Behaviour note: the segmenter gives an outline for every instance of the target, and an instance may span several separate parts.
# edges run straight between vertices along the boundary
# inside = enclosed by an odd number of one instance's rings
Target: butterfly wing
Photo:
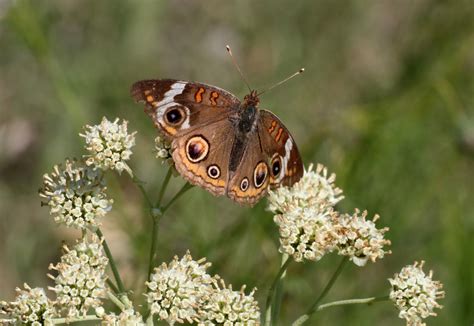
[[[132,97],[137,101],[145,102],[146,106],[145,110],[154,122],[156,126],[171,143],[173,160],[177,171],[192,184],[203,187],[215,195],[224,195],[228,176],[229,159],[232,146],[234,127],[230,121],[232,116],[237,116],[240,102],[235,96],[224,90],[209,85],[168,79],[162,80],[147,80],[136,82],[131,89]]]
[[[241,160],[234,174],[231,172],[228,190],[228,196],[232,199],[240,203],[253,205],[257,202],[266,194],[269,187],[275,188],[281,185],[286,186],[291,186],[302,177],[304,171],[303,164],[298,149],[294,140],[290,133],[278,118],[271,112],[264,110],[260,110],[256,130],[250,135]]]
[[[159,80],[147,80],[139,81],[133,84],[131,90],[131,95],[136,101],[145,102],[146,106],[145,111],[151,118],[155,124],[170,141],[186,133],[191,132],[197,128],[201,128],[210,125],[216,121],[228,118],[231,114],[236,114],[239,108],[240,102],[234,95],[222,89],[205,84],[167,79]]]
[[[239,163],[235,171],[230,171],[227,195],[233,200],[241,204],[255,205],[267,192],[270,180],[269,175],[269,167],[268,156],[263,149],[259,139],[257,129],[250,134],[247,142],[244,146],[243,154]]]
[[[228,136],[233,132],[233,126],[229,119],[221,119],[210,124],[206,127],[197,129],[182,136],[176,138],[172,143],[172,155],[177,171],[192,184],[203,187],[215,195],[224,195],[227,185],[229,160],[233,142],[233,138]]]
[[[264,110],[260,110],[260,114],[258,126],[259,138],[260,138],[262,147],[270,160],[270,187],[277,187],[281,185],[286,186],[291,186],[301,178],[304,172],[304,169],[301,157],[295,141],[288,130],[279,119],[279,118],[269,111]]]

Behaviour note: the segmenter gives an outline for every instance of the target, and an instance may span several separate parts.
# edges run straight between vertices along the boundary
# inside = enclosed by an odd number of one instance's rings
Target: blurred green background
[[[167,168],[154,159],[153,140],[157,132],[140,106],[129,98],[129,87],[134,81],[147,78],[173,78],[200,81],[216,85],[243,97],[247,91],[224,48],[229,44],[252,86],[261,89],[304,66],[306,73],[262,97],[261,107],[274,111],[292,131],[306,163],[321,162],[338,175],[336,184],[344,190],[346,198],[338,208],[350,212],[356,207],[381,215],[379,226],[389,226],[393,254],[362,269],[349,264],[325,301],[388,294],[387,278],[415,260],[427,260],[426,265],[445,286],[446,294],[439,316],[428,320],[429,325],[471,325],[474,321],[474,8],[473,0],[287,1],[126,1],[16,1],[0,0],[0,299],[13,299],[15,287],[26,281],[32,286],[48,286],[47,265],[59,258],[61,241],[72,242],[78,233],[54,225],[37,194],[44,174],[67,157],[78,157],[84,152],[82,138],[77,136],[84,124],[97,124],[103,116],[129,119],[131,130],[138,130],[137,144],[130,164],[139,178],[147,181],[146,187],[155,197]],[[258,288],[257,297],[261,304],[279,264],[278,233],[264,200],[254,208],[242,208],[225,198],[215,198],[199,188],[186,193],[162,220],[159,241],[159,260],[166,261],[189,248],[196,259],[205,256],[213,263],[212,270],[237,288],[244,284]],[[108,175],[109,189],[115,201],[113,212],[103,219],[104,231],[120,266],[128,288],[134,289],[139,300],[146,269],[151,225],[141,194],[126,176]],[[305,310],[327,281],[340,259],[329,255],[316,263],[294,264],[289,270],[283,302],[281,325],[287,325]],[[391,303],[326,309],[310,324],[329,325],[403,325]],[[175,177],[164,199],[169,198],[183,185],[183,179]]]

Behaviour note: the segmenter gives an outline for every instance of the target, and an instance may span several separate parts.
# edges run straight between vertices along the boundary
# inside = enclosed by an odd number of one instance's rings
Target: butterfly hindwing
[[[232,139],[228,134],[232,127],[231,122],[227,119],[222,119],[211,124],[204,128],[186,134],[175,139],[172,143],[172,155],[177,171],[186,179],[191,183],[205,188],[215,195],[224,195],[227,184],[228,176],[229,156],[232,146]]]
[[[228,188],[228,196],[235,201],[239,203],[253,205],[257,202],[266,194],[270,179],[269,178],[269,167],[268,156],[263,150],[260,143],[257,131],[256,129],[249,137],[242,155],[240,162],[235,171],[230,171],[230,178]]]

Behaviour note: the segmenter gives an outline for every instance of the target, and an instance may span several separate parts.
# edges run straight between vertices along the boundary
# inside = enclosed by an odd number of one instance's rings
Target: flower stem
[[[172,173],[172,167],[169,167],[166,175],[161,187],[158,197],[157,201],[154,207],[160,207],[166,189],[171,177]],[[151,207],[151,204],[150,205]]]
[[[313,314],[318,310],[319,303],[321,302],[330,290],[339,276],[348,260],[348,257],[343,257],[336,270],[327,284],[320,295],[319,296],[310,307],[307,312],[291,325],[294,325],[292,326],[301,325],[308,320],[311,316]]]
[[[279,314],[280,310],[283,293],[283,281],[286,275],[286,270],[281,276],[278,281],[276,286],[274,299],[273,299],[271,311],[271,323],[274,324],[278,319]],[[281,265],[284,265],[289,258],[288,254],[283,254],[282,257],[281,261]]]
[[[380,297],[374,297],[355,299],[341,300],[328,303],[320,305],[316,308],[316,311],[320,311],[327,308],[335,306],[347,305],[356,304],[366,304],[370,305],[377,302],[380,302],[389,300],[389,296],[382,296]],[[303,314],[305,315],[300,316],[296,321],[292,323],[292,326],[299,326],[304,324],[310,317],[311,316],[307,314]]]
[[[116,285],[115,285],[108,277],[106,281],[107,283],[107,284],[114,293],[117,294],[119,291]]]
[[[154,268],[154,262],[156,258],[157,252],[158,229],[158,227],[159,219],[160,215],[155,215],[154,217],[153,215],[152,234],[152,240],[150,250],[149,259],[147,280],[150,280],[150,277],[152,272]]]
[[[387,301],[389,300],[389,296],[382,296],[378,297],[373,297],[365,298],[351,299],[335,301],[320,305],[317,307],[317,311],[320,311],[329,307],[336,306],[344,305],[359,304],[370,304],[378,302]]]
[[[75,318],[74,317],[60,318],[51,319],[52,324],[56,325],[63,324],[68,324],[76,322],[87,321],[97,321],[101,320],[101,318],[95,315],[85,315],[87,316],[83,316]]]
[[[147,203],[148,207],[151,208],[153,207],[150,198],[143,185],[145,183],[139,179],[135,176],[134,177],[133,175],[132,180],[137,186],[141,192],[144,198]]]
[[[109,291],[108,290],[107,294],[110,300],[122,311],[126,310],[125,309],[125,306],[123,302],[112,293]]]
[[[169,201],[167,205],[162,208],[154,208],[153,211],[152,241],[151,246],[149,258],[149,262],[148,275],[147,280],[150,280],[151,273],[153,272],[154,267],[154,263],[156,259],[157,253],[158,229],[159,229],[158,225],[161,217],[176,200],[188,190],[194,187],[190,184],[186,183],[170,201]],[[160,202],[162,198],[162,193],[164,193],[165,187],[162,187],[159,198],[158,202]],[[168,183],[171,173],[169,172],[165,179],[164,184]]]
[[[329,281],[325,288],[324,287],[323,291],[313,304],[310,307],[307,313],[309,315],[310,315],[315,312],[318,305],[327,294],[330,290],[339,276],[348,260],[348,257],[344,257],[341,261],[336,270]]]
[[[99,227],[96,231],[96,233],[102,241],[102,244],[106,255],[109,260],[109,266],[110,266],[115,279],[117,283],[117,286],[120,293],[124,293],[125,292],[125,288],[122,281],[116,265],[113,256],[107,243]]]
[[[272,324],[272,318],[273,299],[275,295],[275,291],[277,286],[279,283],[292,260],[292,259],[288,258],[281,266],[274,280],[273,281],[269,290],[266,302],[266,309],[262,325],[268,326]]]
[[[176,195],[161,209],[163,215],[173,203],[180,197],[190,189],[194,186],[193,185],[187,182],[176,194]]]

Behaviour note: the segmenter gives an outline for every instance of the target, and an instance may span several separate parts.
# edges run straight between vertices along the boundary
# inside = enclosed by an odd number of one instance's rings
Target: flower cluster
[[[269,193],[269,210],[275,213],[274,221],[279,226],[280,238],[280,252],[293,256],[295,261],[312,260],[319,260],[327,253],[334,249],[334,243],[328,235],[332,229],[328,220],[333,212],[333,207],[343,198],[341,190],[334,185],[335,174],[328,175],[327,169],[319,164],[314,172],[311,165],[304,173],[303,177],[291,187],[281,187]]]
[[[155,269],[151,277],[150,281],[146,283],[149,290],[147,297],[152,314],[157,314],[161,320],[164,320],[171,324],[177,322],[182,323],[186,321],[190,323],[198,321],[198,312],[197,307],[201,306],[209,295],[212,289],[212,284],[216,280],[205,271],[209,268],[210,263],[206,263],[204,258],[198,261],[194,261],[188,251],[180,260],[177,256],[168,264],[164,263]]]
[[[326,254],[337,250],[340,255],[349,256],[354,263],[360,266],[364,265],[368,259],[374,262],[377,258],[381,258],[388,252],[382,248],[391,243],[383,237],[388,228],[377,229],[374,223],[377,217],[371,221],[366,219],[366,211],[361,216],[357,210],[354,215],[342,214],[334,210],[334,206],[343,199],[342,191],[334,185],[335,174],[328,175],[327,169],[321,165],[318,165],[314,172],[311,165],[302,178],[291,187],[281,187],[269,193],[269,210],[275,213],[274,220],[279,227],[280,239],[280,252],[290,255],[295,261],[300,262],[306,259],[316,261],[322,258]]]
[[[364,266],[368,260],[373,262],[384,257],[384,255],[392,252],[384,250],[384,246],[392,244],[390,241],[384,238],[384,233],[388,231],[388,228],[376,229],[375,221],[380,217],[376,214],[372,220],[366,220],[367,214],[367,210],[361,213],[357,208],[353,215],[347,214],[333,214],[333,221],[336,247],[339,255],[348,256],[357,266]]]
[[[336,178],[335,174],[328,175],[327,168],[320,164],[318,164],[314,172],[311,164],[300,180],[291,187],[280,187],[269,193],[269,205],[268,209],[273,212],[279,214],[290,214],[295,215],[301,212],[302,213],[325,216],[329,214],[334,206],[343,199],[342,190],[336,187],[334,183]]]
[[[165,140],[162,136],[157,136],[154,141],[155,142],[156,158],[164,160],[163,161],[163,162],[171,158],[171,146],[169,142]]]
[[[97,219],[104,216],[111,208],[113,201],[107,198],[106,189],[102,171],[86,166],[83,162],[74,160],[66,160],[64,165],[55,165],[52,173],[43,175],[43,185],[40,191],[40,195],[45,201],[42,203],[50,207],[50,213],[53,217],[56,223],[65,225],[81,229],[91,226],[97,226],[99,223]]]
[[[101,124],[92,126],[86,124],[84,133],[79,135],[85,138],[87,151],[91,154],[86,156],[88,165],[93,165],[104,170],[115,170],[120,173],[125,170],[132,176],[132,171],[125,161],[129,160],[132,154],[131,148],[135,145],[135,132],[129,134],[127,130],[128,121],[123,121],[120,125],[118,117],[113,123],[103,117]]]
[[[204,259],[194,261],[188,251],[180,260],[177,256],[168,264],[163,264],[155,269],[147,286],[149,290],[147,297],[151,312],[170,324],[187,322],[202,325],[259,325],[259,311],[257,302],[253,296],[255,290],[248,295],[244,293],[245,286],[239,291],[233,291],[231,286],[226,287],[223,281],[219,287],[218,276],[210,276],[206,271],[211,263],[206,263]]]
[[[215,290],[211,294],[209,298],[200,311],[201,319],[198,325],[251,325],[260,325],[260,314],[257,302],[253,296],[255,291],[255,289],[247,295],[245,293],[245,286],[242,287],[240,291],[233,291],[231,285],[226,287],[224,282],[221,280],[221,288],[217,285]]]
[[[101,304],[101,298],[104,298],[106,293],[106,279],[105,270],[109,261],[104,254],[101,239],[94,235],[89,238],[85,237],[74,246],[72,250],[64,246],[65,253],[58,264],[54,265],[50,265],[49,269],[57,271],[58,276],[47,275],[54,280],[56,285],[49,288],[57,294],[57,304],[66,311],[67,317],[77,317],[86,313],[89,308],[98,308]]]
[[[96,315],[102,319],[102,325],[107,326],[144,326],[145,324],[141,315],[132,308],[122,311],[118,316],[113,313],[105,314],[103,307],[96,308]]]
[[[53,303],[46,295],[44,289],[40,288],[30,288],[27,284],[23,284],[25,289],[16,288],[17,296],[13,302],[0,302],[0,313],[4,313],[9,317],[12,324],[24,324],[38,326],[43,325],[47,325],[51,318],[57,317],[57,314]]]
[[[416,262],[414,264],[403,267],[400,273],[395,274],[394,277],[389,279],[392,289],[390,293],[390,298],[400,310],[399,317],[407,320],[407,325],[420,326],[425,325],[421,320],[425,318],[437,315],[432,311],[436,308],[443,308],[436,300],[444,297],[445,292],[441,290],[443,286],[439,281],[432,280],[433,273],[431,270],[427,276],[423,270],[424,260],[420,263]]]

